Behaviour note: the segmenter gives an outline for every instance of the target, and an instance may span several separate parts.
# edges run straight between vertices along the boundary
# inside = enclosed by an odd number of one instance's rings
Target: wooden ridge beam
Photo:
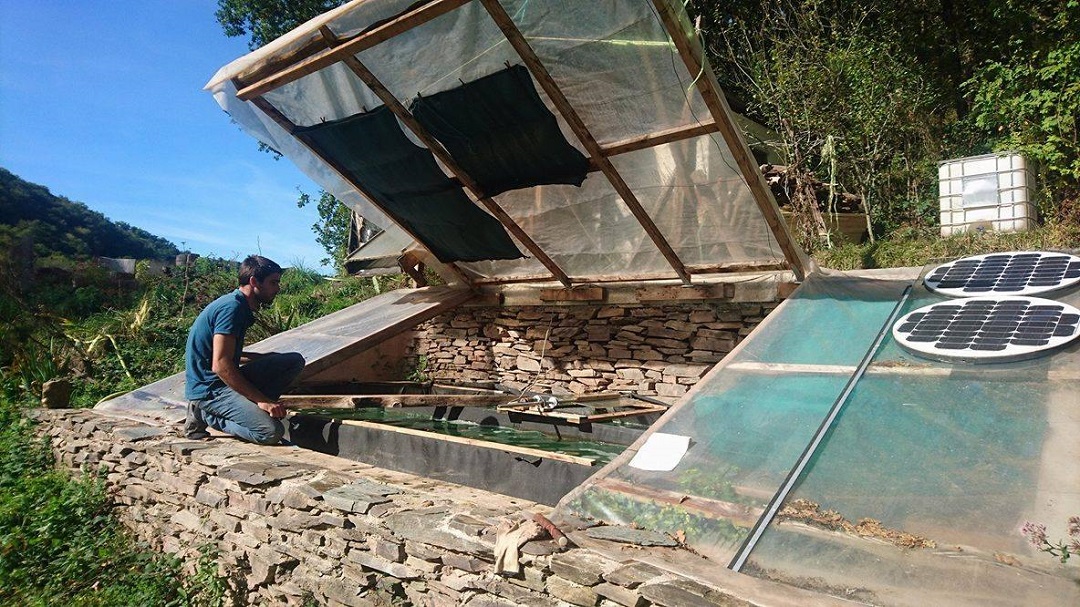
[[[350,185],[373,205],[378,208],[388,217],[394,219],[401,229],[415,241],[426,247],[421,239],[415,234],[403,226],[404,222],[396,218],[395,214],[379,205],[376,198],[361,184],[352,179],[344,168],[332,158],[321,151],[315,144],[296,132],[298,127],[287,117],[265,99],[261,97],[254,97],[249,101],[299,141],[313,154],[322,160],[336,172],[340,178]],[[454,262],[444,264],[467,285],[473,287],[473,282]]]
[[[523,35],[497,0],[480,0],[485,8],[527,67],[532,75],[542,87],[587,151],[596,165],[605,175],[613,187],[682,281],[688,285],[691,281],[690,275],[682,262],[624,180],[607,157],[578,114],[568,101]]]
[[[570,287],[572,283],[566,274],[516,222],[501,206],[490,197],[484,194],[479,186],[452,157],[434,137],[430,135],[411,113],[360,60],[353,56],[343,58],[344,64],[379,97],[390,111],[394,113],[439,160],[470,193],[480,203],[551,272],[552,276],[566,287]],[[319,29],[329,45],[333,46],[338,43],[332,31],[325,26]]]
[[[732,120],[730,107],[705,56],[699,39],[694,33],[684,12],[672,4],[671,0],[652,0],[664,26],[675,45],[682,60],[691,75],[700,75],[695,81],[698,89],[747,183],[755,202],[782,250],[786,259],[799,280],[803,280],[812,269],[809,259],[801,248],[794,240],[775,200],[748,148],[740,129]]]
[[[280,87],[311,74],[340,61],[346,57],[352,56],[445,14],[469,2],[471,0],[431,0],[396,17],[336,47],[311,55],[288,67],[250,84],[236,82],[238,99],[250,101]]]

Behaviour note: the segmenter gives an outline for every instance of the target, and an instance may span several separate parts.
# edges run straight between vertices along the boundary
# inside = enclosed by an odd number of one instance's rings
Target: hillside
[[[41,258],[56,254],[65,257],[90,256],[148,258],[167,258],[180,252],[174,243],[129,224],[111,221],[101,213],[90,209],[85,204],[52,194],[46,187],[26,181],[0,167],[0,246],[17,242],[28,235],[32,238],[35,254]]]

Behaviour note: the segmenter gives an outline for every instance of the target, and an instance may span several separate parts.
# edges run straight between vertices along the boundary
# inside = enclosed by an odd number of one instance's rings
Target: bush
[[[73,479],[54,469],[47,441],[35,438],[29,423],[12,404],[0,401],[0,603],[10,605],[160,605],[179,604],[182,596],[177,561],[136,545],[125,533],[111,512],[111,501],[101,480],[91,475]]]

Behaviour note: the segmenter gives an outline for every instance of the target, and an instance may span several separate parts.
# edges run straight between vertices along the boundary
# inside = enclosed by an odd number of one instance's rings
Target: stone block
[[[395,563],[382,558],[367,551],[357,550],[351,550],[347,556],[348,560],[364,567],[390,575],[399,579],[416,579],[422,577],[419,571],[400,563]]]
[[[638,592],[650,602],[665,607],[751,607],[751,603],[715,589],[690,580],[680,578],[657,582],[650,582],[639,587]]]
[[[216,509],[227,503],[227,497],[224,493],[216,491],[202,484],[198,489],[195,496],[195,500],[199,503],[203,504],[211,508]]]
[[[197,531],[202,528],[203,523],[202,519],[196,514],[188,510],[179,510],[169,518],[170,522],[182,528],[192,531]]]
[[[474,556],[450,552],[446,552],[442,558],[442,563],[447,566],[471,573],[479,573],[489,569],[489,565],[483,560]]]
[[[601,583],[593,588],[596,592],[600,596],[611,601],[616,604],[626,607],[646,607],[650,602],[633,590],[628,588],[608,583]]]
[[[607,582],[628,588],[635,588],[644,583],[663,575],[663,571],[651,565],[635,561],[617,568],[605,574],[604,578]]]
[[[401,563],[405,561],[406,555],[405,547],[403,542],[388,540],[377,536],[369,537],[368,544],[369,550],[377,556],[392,562]]]
[[[582,607],[595,607],[599,602],[600,598],[596,591],[589,587],[576,584],[557,576],[548,577],[547,584],[547,590],[552,596],[568,603]]]
[[[605,573],[619,567],[619,563],[595,553],[581,550],[573,550],[557,554],[551,557],[550,568],[554,574],[572,582],[585,586],[592,586],[602,581]]]

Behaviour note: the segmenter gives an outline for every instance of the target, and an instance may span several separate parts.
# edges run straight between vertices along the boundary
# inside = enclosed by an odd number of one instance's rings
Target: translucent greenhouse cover
[[[602,2],[540,2],[533,0],[510,0],[501,2],[596,140],[602,145],[713,120],[694,84],[699,75],[688,73],[651,2],[644,0],[617,0]],[[614,164],[682,262],[688,267],[780,263],[785,256],[758,208],[725,142],[718,134],[705,136],[611,157]],[[572,279],[601,276],[674,277],[673,269],[602,173],[593,171],[581,186],[547,185],[509,191],[493,198]],[[480,3],[473,1],[356,55],[406,107],[418,95],[431,95],[489,75],[522,61]],[[271,44],[222,68],[205,87],[246,132],[288,157],[315,182],[388,232],[403,231],[320,159],[250,103],[238,99],[233,79],[251,75],[262,65],[314,42],[322,25],[344,40],[379,21],[406,11],[415,0],[370,0],[349,4],[308,23]],[[380,107],[383,102],[340,61],[262,95],[300,128],[336,120]],[[548,270],[514,239],[526,259],[461,263],[462,267],[478,277],[499,280],[549,276]],[[537,88],[567,140],[579,150],[585,150],[547,96]]]
[[[302,378],[317,373],[345,357],[355,354],[460,304],[474,296],[471,291],[446,287],[427,287],[418,289],[401,289],[382,294],[245,347],[245,351],[262,353],[273,352],[298,352],[304,356],[306,363]],[[186,401],[184,397],[185,374],[181,372],[97,405],[95,409],[117,416],[152,419],[174,423],[184,420]]]
[[[858,377],[837,419],[784,501],[784,506],[750,551],[743,572],[874,605],[1080,605],[1080,562],[1063,563],[1033,548],[1019,530],[1028,521],[1046,524],[1051,542],[1067,537],[1067,519],[1080,515],[1080,357],[1078,343],[1036,359],[1015,363],[951,364],[921,359],[898,348],[888,331],[863,375]],[[561,502],[560,510],[682,535],[689,545],[721,566],[729,566],[869,350],[909,285],[914,285],[899,314],[946,299],[923,288],[917,269],[906,275],[815,273],[630,449]],[[654,433],[689,437],[690,448],[671,471],[647,471],[634,458]],[[1045,296],[1075,306],[1080,300],[1080,289]]]

